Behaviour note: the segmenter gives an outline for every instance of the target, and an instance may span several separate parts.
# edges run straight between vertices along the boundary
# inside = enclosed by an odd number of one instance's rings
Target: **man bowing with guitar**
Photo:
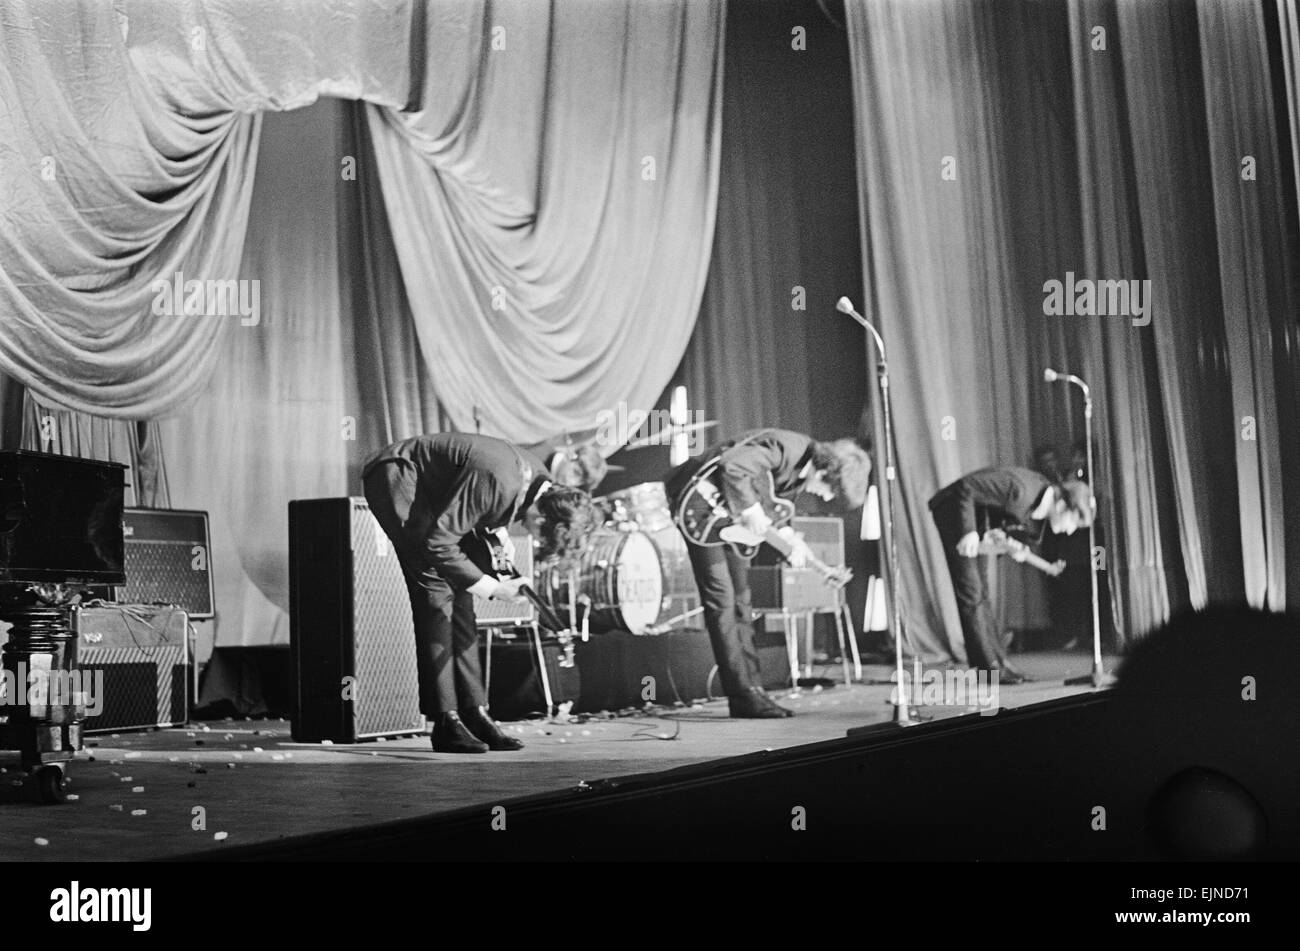
[[[762,429],[723,444],[673,470],[664,481],[676,523],[688,542],[689,554],[723,690],[729,698],[730,716],[742,718],[774,718],[794,715],[771,700],[763,690],[754,639],[748,571],[749,559],[764,541],[774,547],[796,567],[810,566],[822,571],[830,583],[843,584],[848,578],[814,560],[800,540],[786,525],[795,507],[785,498],[804,490],[827,501],[841,497],[850,508],[863,505],[871,466],[870,457],[850,439],[819,443],[800,433],[778,429]]]
[[[1065,563],[1048,564],[1031,552],[1024,539],[1035,545],[1043,539],[1047,528],[1055,533],[1068,535],[1091,524],[1094,513],[1093,496],[1085,483],[1074,480],[1055,482],[1037,471],[1018,467],[990,467],[967,474],[936,493],[928,502],[944,548],[956,598],[969,666],[999,671],[1000,683],[1015,684],[1028,679],[1010,667],[992,613],[985,562],[979,555],[1007,552],[1018,562],[1028,562],[1051,575],[1059,574]]]
[[[391,445],[370,458],[363,469],[365,496],[372,512],[391,541],[404,574],[413,611],[421,712],[433,722],[432,745],[437,752],[475,753],[522,748],[522,742],[503,733],[486,712],[473,596],[514,601],[527,594],[529,579],[516,576],[501,581],[494,575],[503,568],[510,575],[507,526],[518,522],[540,541],[540,558],[559,561],[580,552],[596,522],[596,512],[588,495],[577,488],[552,485],[541,459],[511,444],[485,435],[442,433],[415,437]]]

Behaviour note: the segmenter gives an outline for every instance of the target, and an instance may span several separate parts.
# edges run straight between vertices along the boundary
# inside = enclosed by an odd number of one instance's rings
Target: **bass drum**
[[[658,619],[663,601],[663,575],[657,548],[648,536],[640,532],[619,531],[606,527],[594,531],[573,572],[561,572],[550,566],[538,572],[538,590],[541,597],[563,618],[568,617],[571,581],[577,581],[573,597],[585,595],[591,599],[590,629],[594,634],[623,629],[641,635]]]

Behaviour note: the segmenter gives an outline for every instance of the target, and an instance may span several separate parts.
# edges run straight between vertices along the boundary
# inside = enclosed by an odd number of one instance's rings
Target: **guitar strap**
[[[687,530],[683,521],[683,511],[687,502],[700,484],[704,481],[710,479],[720,463],[721,456],[730,450],[753,442],[768,430],[759,430],[721,450],[711,459],[704,463],[692,476],[676,501],[676,510],[673,514],[673,519],[678,528],[685,534]]]
[[[753,442],[769,430],[759,430],[721,450],[711,459],[701,466],[691,478],[682,494],[683,499],[701,482],[709,478],[720,464],[721,456],[731,450]]]

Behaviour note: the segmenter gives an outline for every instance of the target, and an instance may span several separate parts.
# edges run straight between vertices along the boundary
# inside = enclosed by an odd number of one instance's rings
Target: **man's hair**
[[[1076,479],[1069,479],[1059,484],[1059,492],[1060,498],[1066,505],[1067,509],[1075,513],[1078,517],[1082,527],[1089,527],[1092,523],[1094,516],[1094,502],[1092,494],[1087,484]]]
[[[872,463],[870,455],[852,438],[842,438],[831,442],[813,442],[812,463],[814,469],[822,471],[828,484],[838,498],[850,509],[863,506],[866,500]]]
[[[556,466],[556,481],[564,485],[581,489],[589,493],[603,480],[608,471],[608,464],[597,448],[590,445],[584,445],[560,450],[561,458]]]
[[[550,489],[539,496],[535,503],[543,521],[540,527],[540,557],[542,561],[562,567],[572,564],[583,550],[591,533],[600,523],[599,513],[588,493],[570,486],[553,485]]]

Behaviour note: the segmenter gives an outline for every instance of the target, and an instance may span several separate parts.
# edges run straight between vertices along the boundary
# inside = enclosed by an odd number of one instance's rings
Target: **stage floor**
[[[204,852],[230,846],[415,817],[570,788],[582,782],[646,773],[738,755],[843,737],[848,729],[891,720],[889,668],[873,666],[864,669],[866,683],[773,695],[799,715],[783,720],[731,720],[724,699],[615,718],[579,718],[573,722],[525,721],[505,725],[529,745],[521,752],[456,755],[433,753],[425,736],[343,746],[294,743],[287,721],[213,721],[160,731],[96,735],[70,769],[69,802],[55,807],[13,800],[15,791],[5,783],[0,861],[137,861]],[[1020,707],[1089,690],[1062,684],[1066,676],[1090,673],[1088,654],[1016,654],[1016,663],[1035,681],[1000,689],[1000,707]],[[967,708],[933,706],[921,710],[926,717],[973,715]],[[7,760],[0,781],[13,779],[17,761]]]

